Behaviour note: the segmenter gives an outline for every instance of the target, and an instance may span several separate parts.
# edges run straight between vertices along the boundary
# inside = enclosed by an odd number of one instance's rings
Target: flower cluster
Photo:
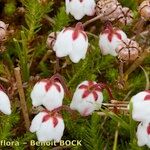
[[[46,108],[44,111],[37,114],[32,121],[30,128],[31,133],[32,132],[36,132],[37,137],[39,141],[46,141],[53,140],[58,142],[60,141],[64,131],[64,127],[65,128],[63,119],[61,115],[55,111],[58,108],[62,106],[62,104],[64,96],[64,89],[61,84],[59,80],[54,76],[53,77],[49,79],[45,79],[40,81],[36,83],[31,93],[31,97],[33,106],[38,106],[42,105]]]
[[[118,56],[119,59],[123,61],[133,61],[138,57],[141,52],[141,48],[140,48],[138,43],[137,42],[130,39],[127,36],[123,31],[117,28],[112,26],[111,23],[106,23],[104,31],[100,34],[99,39],[99,44],[102,54],[105,55],[109,54],[113,56]]]
[[[60,113],[59,112],[64,106],[62,105],[65,91],[61,83],[63,81],[58,77],[54,77],[57,75],[55,75],[49,79],[46,79],[42,80],[35,84],[31,93],[31,97],[33,106],[41,106],[41,105],[45,107],[44,111],[41,112],[36,115],[32,121],[30,128],[31,133],[32,132],[36,132],[37,137],[39,141],[49,141],[53,140],[57,142],[59,142],[63,135],[64,129],[65,127],[63,119]],[[112,98],[111,92],[110,90],[105,84],[101,83],[97,83],[93,81],[84,81],[78,85],[73,95],[73,97],[70,105],[70,109],[73,110],[77,110],[80,114],[82,116],[87,116],[91,115],[94,111],[100,109],[103,100],[103,96],[102,92],[105,87],[109,93],[111,98]]]
[[[132,97],[131,101],[132,111],[132,118],[136,121],[142,122],[138,125],[136,136],[137,134],[138,144],[140,146],[142,146],[147,145],[150,149],[150,140],[149,142],[150,136],[150,108],[149,110],[150,106],[150,90],[146,91],[143,91],[139,93]]]
[[[99,0],[96,5],[95,0],[66,0],[66,11],[68,15],[70,13],[76,20],[80,20],[81,19],[86,15],[91,16],[95,14],[95,11],[98,16],[101,16],[101,21],[112,21],[117,20],[123,24],[125,25],[130,24],[132,23],[133,17],[133,13],[130,9],[126,7],[122,7],[120,3],[116,0]]]

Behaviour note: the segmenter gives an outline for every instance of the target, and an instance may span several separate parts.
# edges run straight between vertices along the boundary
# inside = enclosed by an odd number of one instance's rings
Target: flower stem
[[[128,76],[138,67],[139,67],[139,66],[144,60],[144,59],[150,55],[150,47],[148,48],[147,48],[137,60],[129,67],[129,70],[128,68],[126,72],[125,72],[123,77],[124,81],[127,81],[128,80]]]
[[[83,28],[84,27],[92,23],[93,22],[97,21],[98,20],[103,16],[101,15],[99,15],[87,21],[83,24]]]
[[[21,107],[25,123],[25,126],[28,132],[30,125],[30,123],[28,111],[25,99],[25,96],[23,88],[21,76],[20,69],[19,67],[18,67],[14,69],[15,76],[16,78],[17,86],[19,94]]]
[[[103,89],[101,90],[106,89],[109,95],[111,100],[114,99],[110,88],[105,84],[103,83],[98,83],[98,84],[100,87],[101,88]]]
[[[118,123],[117,128],[115,134],[114,142],[113,146],[113,150],[117,150],[117,146],[118,140],[119,129],[118,129],[120,125],[120,123]]]

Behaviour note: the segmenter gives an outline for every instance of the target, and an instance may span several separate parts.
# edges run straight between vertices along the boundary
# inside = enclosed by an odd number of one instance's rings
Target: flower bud
[[[96,6],[96,14],[98,15],[102,15],[101,20],[104,21],[113,21],[118,18],[119,14],[121,13],[121,9],[122,7],[118,1],[116,0],[99,0]]]
[[[150,0],[146,0],[142,2],[139,7],[139,13],[140,13],[142,18],[145,20],[150,20]]]
[[[46,44],[49,49],[53,49],[56,39],[58,32],[56,33],[57,32],[53,32],[49,34],[47,39]]]
[[[118,21],[124,25],[127,25],[132,23],[133,19],[133,13],[129,8],[125,7],[124,6],[121,10],[121,13],[118,17]]]
[[[117,54],[118,52],[118,58],[123,61],[133,61],[138,58],[138,57],[141,52],[141,48],[140,48],[138,43],[135,41],[128,39],[124,40],[123,40],[122,44],[121,42],[120,44],[116,49]]]

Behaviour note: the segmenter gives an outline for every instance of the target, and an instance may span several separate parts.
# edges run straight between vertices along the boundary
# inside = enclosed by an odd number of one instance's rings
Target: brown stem
[[[55,21],[50,17],[47,15],[46,16],[45,14],[44,19],[46,19],[50,24],[55,25]]]
[[[87,21],[83,24],[83,28],[84,27],[90,24],[91,23],[96,21],[100,19],[103,15],[99,15]]]
[[[60,71],[59,59],[56,55],[56,65],[54,69],[54,74],[61,72]]]
[[[15,76],[17,84],[17,86],[19,94],[21,107],[25,123],[25,126],[27,130],[29,130],[30,124],[29,116],[27,107],[25,99],[24,89],[23,88],[21,76],[20,69],[19,67],[18,67],[14,69]]]
[[[72,98],[72,95],[68,88],[64,79],[59,73],[57,73],[51,77],[50,80],[54,80],[52,81],[57,80],[62,84],[62,85],[66,94],[68,97],[68,98]]]
[[[103,83],[98,83],[98,84],[100,87],[101,88],[103,89],[101,90],[106,89],[108,93],[111,100],[114,99],[110,88],[105,84]]]
[[[150,47],[146,49],[138,59],[134,62],[124,74],[124,78],[123,76],[125,82],[126,81],[127,81],[129,75],[138,67],[139,67],[144,60],[144,59],[150,55]]]
[[[119,66],[119,72],[121,80],[123,79],[123,70],[124,62],[120,61]]]
[[[70,107],[66,105],[63,105],[59,107],[53,110],[52,109],[52,113],[54,113],[59,112],[63,110],[67,110],[67,112],[71,113],[69,114],[74,114],[75,111],[70,108]]]

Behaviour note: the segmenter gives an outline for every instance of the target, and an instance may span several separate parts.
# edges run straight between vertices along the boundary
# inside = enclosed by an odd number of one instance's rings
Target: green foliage
[[[40,1],[34,0],[21,0],[21,1],[26,8],[27,11],[25,15],[25,19],[27,27],[23,27],[24,31],[26,31],[27,39],[27,41],[29,41],[33,39],[35,34],[36,33],[40,30],[41,24],[41,22],[40,22],[42,18],[46,13],[50,12],[51,8],[52,2],[50,2],[45,6],[46,5],[42,5],[38,2]]]
[[[138,6],[138,0],[119,0],[120,3],[124,6],[128,7],[133,10],[137,10]]]
[[[11,1],[5,4],[4,10],[5,14],[9,16],[13,15],[16,10],[16,4],[14,0]]]
[[[9,0],[6,2],[3,0],[4,8],[2,15],[2,19],[6,20],[10,25],[10,30],[14,29],[13,35],[11,32],[6,43],[5,42],[6,51],[2,52],[0,58],[0,76],[7,79],[14,78],[14,67],[18,66],[21,68],[22,80],[28,109],[31,110],[32,105],[30,95],[33,85],[36,81],[35,76],[39,76],[42,78],[47,78],[53,75],[55,66],[55,61],[56,57],[54,52],[46,47],[46,39],[49,33],[60,31],[66,26],[74,27],[76,22],[65,12],[64,2],[51,0],[46,0],[43,4],[38,0]],[[98,110],[103,114],[98,116],[97,111],[90,116],[86,117],[81,117],[77,111],[76,116],[72,116],[63,110],[63,116],[65,123],[65,131],[63,136],[63,140],[82,140],[82,146],[72,146],[66,148],[73,150],[100,150],[105,149],[110,150],[114,149],[127,150],[146,150],[147,146],[140,148],[137,146],[136,131],[137,123],[131,119],[132,107],[130,103],[130,114],[121,112],[118,114],[102,106],[102,109]],[[147,57],[142,64],[142,66],[145,70],[146,74],[142,69],[138,68],[132,72],[122,89],[118,86],[117,82],[120,76],[119,72],[118,61],[115,57],[109,55],[103,56],[101,53],[98,43],[99,37],[93,33],[89,34],[89,48],[85,59],[76,64],[72,63],[68,57],[60,59],[60,67],[62,67],[66,62],[67,66],[61,69],[60,74],[66,79],[68,87],[73,92],[78,84],[85,80],[92,80],[106,83],[110,85],[115,99],[118,100],[123,100],[125,97],[128,102],[131,96],[140,91],[144,90],[149,83],[145,76],[147,75],[149,79],[150,71],[150,57]],[[9,116],[1,115],[0,118],[0,140],[19,141],[20,146],[12,146],[10,149],[20,150],[29,149],[29,140],[37,140],[35,134],[22,130],[18,132],[18,127],[22,126],[23,119],[22,114],[16,113],[16,110]],[[131,37],[136,34],[133,32],[134,26],[139,17],[137,10],[139,1],[131,0],[119,0],[123,7],[128,7],[133,10],[135,23],[131,25],[122,27],[129,37]],[[11,16],[17,9],[18,5],[25,8],[25,14],[19,14],[20,16]],[[96,25],[89,26],[84,29],[90,32],[99,32],[99,28],[102,28],[103,23],[99,23],[98,29],[94,29]],[[106,90],[103,91],[104,99],[104,103],[111,101]],[[15,105],[18,102],[17,91],[15,90],[14,94],[15,98],[12,102],[14,111]],[[64,104],[70,105],[71,99],[65,96]],[[51,147],[35,147],[35,149],[44,150],[52,149]],[[10,87],[15,83],[10,82],[5,85],[5,81],[1,81],[6,87]],[[131,63],[125,65],[124,70],[125,71],[130,67]],[[30,114],[29,113],[31,121],[34,115]],[[118,137],[115,137],[115,134],[118,129]],[[3,14],[7,14],[7,18],[3,17]],[[54,5],[58,5],[56,10]],[[2,147],[2,149],[7,149],[7,147]],[[146,44],[142,44],[143,48]],[[86,20],[89,17],[85,17]],[[18,108],[16,109],[20,112]]]
[[[12,130],[14,126],[15,124],[16,126],[16,122],[17,124],[20,118],[19,114],[15,112],[13,112],[12,115],[9,116],[3,115],[0,116],[0,123],[1,121],[0,126],[1,130],[0,131],[0,140],[7,140],[11,138],[9,137],[11,137],[13,133]]]
[[[64,27],[68,25],[71,20],[69,18],[65,11],[65,7],[60,7],[58,12],[54,19],[55,23],[55,25],[53,27],[53,31],[56,31],[54,32],[62,30]]]

